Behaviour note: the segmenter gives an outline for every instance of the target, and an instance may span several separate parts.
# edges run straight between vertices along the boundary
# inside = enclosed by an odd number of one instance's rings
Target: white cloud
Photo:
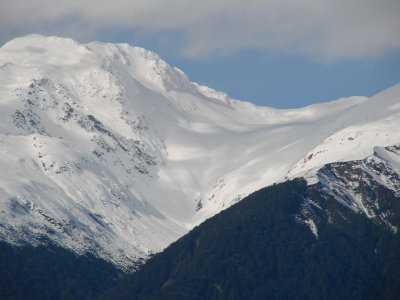
[[[70,36],[80,40],[90,40],[97,39],[102,29],[111,28],[118,28],[143,30],[155,33],[175,30],[183,34],[183,40],[179,50],[186,55],[191,57],[222,55],[245,49],[254,49],[307,54],[318,60],[331,61],[378,56],[400,49],[400,1],[396,0],[238,0],[185,0],[157,0],[135,1],[117,0],[109,1],[87,0],[54,1],[50,0],[2,0],[0,10],[0,43],[18,35],[33,32]]]

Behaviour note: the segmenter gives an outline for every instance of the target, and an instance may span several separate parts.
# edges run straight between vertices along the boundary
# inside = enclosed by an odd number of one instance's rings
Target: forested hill
[[[95,257],[91,254],[83,255],[78,255],[73,252],[57,246],[49,244],[36,247],[29,245],[16,247],[4,242],[0,242],[0,299],[5,300],[33,300],[92,299],[99,295],[107,289],[115,285],[122,274],[122,272],[110,263]]]
[[[400,239],[398,234],[376,221],[341,204],[330,195],[321,190],[321,185],[307,186],[305,181],[297,179],[263,189],[254,193],[240,202],[200,225],[161,253],[156,255],[138,272],[128,276],[114,289],[105,294],[102,299],[319,299],[397,299],[400,294]],[[371,191],[380,197],[377,201],[392,207],[398,206],[399,200],[392,192],[384,187],[375,186]],[[304,218],[306,214],[312,214],[312,219],[319,229],[317,233]],[[311,197],[316,209],[307,208],[307,202]],[[399,220],[398,216],[393,215],[391,220]]]

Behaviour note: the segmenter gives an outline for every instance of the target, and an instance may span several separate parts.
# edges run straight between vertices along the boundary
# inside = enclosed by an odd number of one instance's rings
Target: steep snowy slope
[[[361,105],[346,112],[335,121],[336,128],[329,137],[324,140],[311,151],[307,154],[306,158],[295,165],[288,176],[296,174],[333,162],[342,161],[358,160],[373,154],[375,145],[384,147],[398,144],[400,136],[400,84],[397,85],[376,95]]]
[[[373,153],[373,147],[400,144],[399,109],[400,86],[396,86],[372,98],[353,97],[293,110],[283,110],[261,107],[231,99],[225,94],[190,82],[183,72],[168,65],[154,53],[124,44],[93,43],[81,45],[69,39],[31,35],[8,42],[0,50],[0,233],[5,241],[39,243],[46,237],[77,252],[91,251],[123,267],[129,267],[152,251],[159,251],[197,224],[259,188],[304,174],[309,169],[315,170],[330,162],[361,159]]]

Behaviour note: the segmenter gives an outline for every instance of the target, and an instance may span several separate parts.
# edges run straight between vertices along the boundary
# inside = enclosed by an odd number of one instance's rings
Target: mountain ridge
[[[228,95],[191,82],[181,70],[171,67],[154,53],[124,44],[91,43],[83,45],[69,39],[31,35],[8,42],[0,50],[0,133],[1,153],[0,164],[4,172],[0,176],[1,220],[0,234],[3,240],[18,244],[18,238],[39,244],[42,235],[67,248],[80,252],[92,252],[126,269],[131,268],[135,261],[161,250],[193,227],[256,190],[266,186],[300,176],[310,170],[316,170],[331,162],[361,159],[372,155],[376,146],[385,147],[399,144],[400,138],[397,128],[400,113],[396,103],[400,94],[398,85],[371,98],[354,97],[297,109],[283,110],[262,107],[232,99]]]

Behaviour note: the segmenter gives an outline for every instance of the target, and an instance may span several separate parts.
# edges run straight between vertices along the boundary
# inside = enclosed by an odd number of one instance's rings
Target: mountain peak
[[[127,44],[116,44],[96,42],[85,44],[80,44],[73,39],[50,36],[51,37],[35,34],[24,36],[8,42],[1,48],[0,65],[4,64],[6,60],[18,65],[22,64],[26,67],[32,67],[45,64],[55,66],[59,65],[75,67],[79,65],[89,68],[88,64],[93,64],[102,66],[102,68],[108,68],[112,65],[121,65],[145,85],[162,90],[180,89],[184,88],[194,90],[187,77],[181,70],[170,66],[156,54],[143,48],[131,46]]]
[[[38,34],[30,34],[25,36],[16,38],[4,44],[2,48],[19,50],[23,50],[24,48],[35,47],[35,46],[50,47],[50,46],[55,47],[71,45],[78,47],[81,45],[74,40],[70,38],[61,37],[53,36],[46,36]]]
[[[124,44],[91,43],[82,45],[70,39],[31,35],[11,41],[0,49],[0,191],[0,216],[6,226],[0,228],[1,239],[17,242],[16,238],[38,244],[44,236],[67,248],[80,252],[89,251],[123,266],[132,265],[132,261],[153,251],[159,251],[194,226],[260,188],[285,180],[288,174],[296,176],[310,168],[319,167],[328,162],[349,159],[362,159],[370,154],[375,146],[388,146],[400,143],[398,127],[399,115],[395,103],[399,97],[398,88],[372,98],[354,98],[289,110],[267,108],[232,99],[226,94],[190,82],[183,72],[170,66],[157,55],[149,51]],[[391,103],[392,109],[381,111],[373,103],[379,98],[380,104]],[[353,136],[357,131],[362,130],[362,135]],[[312,154],[313,158],[301,163]]]

